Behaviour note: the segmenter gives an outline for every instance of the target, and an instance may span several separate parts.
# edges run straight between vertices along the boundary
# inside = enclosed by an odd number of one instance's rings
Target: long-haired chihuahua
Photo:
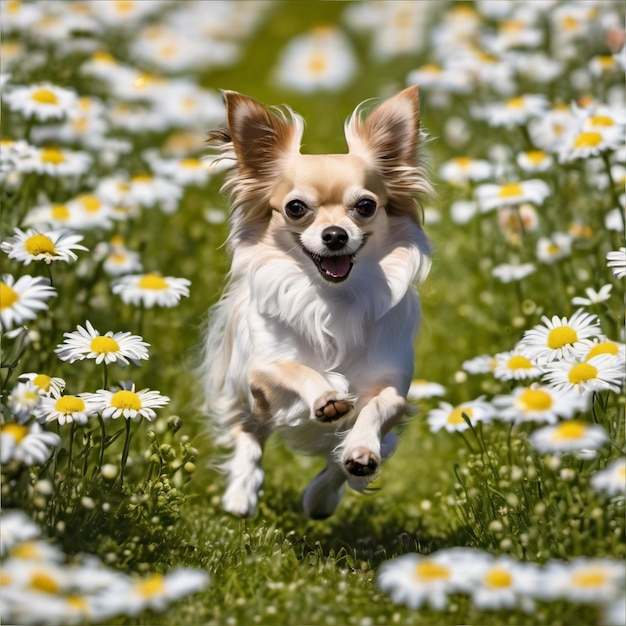
[[[421,226],[417,194],[431,191],[419,161],[420,128],[418,87],[412,86],[383,101],[367,115],[360,104],[345,124],[348,154],[302,155],[300,148],[304,125],[301,117],[288,108],[267,108],[254,99],[232,91],[224,92],[228,123],[208,136],[221,157],[236,161],[223,186],[232,201],[228,246],[233,259],[225,293],[211,311],[202,370],[209,409],[234,451],[223,465],[228,479],[222,506],[237,517],[254,515],[264,477],[261,463],[264,445],[271,433],[279,430],[296,450],[326,457],[327,467],[304,489],[303,511],[313,519],[331,516],[341,500],[344,483],[361,492],[378,474],[382,461],[394,451],[397,437],[393,430],[405,413],[406,397],[414,370],[414,340],[421,314],[415,288],[426,276],[430,268],[429,243]]]

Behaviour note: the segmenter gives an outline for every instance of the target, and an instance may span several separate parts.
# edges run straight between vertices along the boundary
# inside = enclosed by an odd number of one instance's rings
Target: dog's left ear
[[[411,86],[383,102],[363,120],[361,113],[361,106],[357,108],[346,124],[345,133],[350,153],[359,155],[376,165],[395,166],[417,166],[417,150],[420,132],[419,117],[419,91],[417,86]]]

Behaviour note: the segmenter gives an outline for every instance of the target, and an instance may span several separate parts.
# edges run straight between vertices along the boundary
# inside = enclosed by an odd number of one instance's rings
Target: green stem
[[[105,442],[106,434],[105,422],[101,415],[98,415],[98,420],[100,425],[101,435],[101,441],[99,461],[99,468],[102,468],[104,459]]]
[[[126,417],[126,430],[124,446],[121,460],[120,483],[120,487],[124,488],[123,487],[124,481],[124,472],[128,457],[131,437],[131,428],[130,419]]]

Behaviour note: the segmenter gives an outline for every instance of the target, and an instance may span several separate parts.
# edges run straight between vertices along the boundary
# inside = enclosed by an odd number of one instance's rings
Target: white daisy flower
[[[619,343],[608,339],[602,336],[594,339],[581,341],[576,354],[577,358],[581,360],[588,361],[592,358],[601,355],[610,355],[614,357],[621,363],[626,362],[626,345],[623,343]]]
[[[24,173],[33,173],[46,174],[53,177],[72,176],[80,176],[86,173],[89,169],[92,162],[92,158],[87,152],[81,151],[73,151],[65,148],[53,147],[44,147],[42,148],[33,148],[29,155],[19,160],[16,164],[16,171]]]
[[[98,412],[98,407],[91,399],[92,394],[86,393],[75,395],[54,395],[42,397],[41,402],[36,414],[36,417],[39,422],[48,422],[57,421],[61,426],[67,423],[86,424],[90,417],[94,415]]]
[[[431,92],[436,94],[459,93],[468,93],[472,87],[472,80],[468,73],[464,72],[462,68],[450,66],[443,67],[434,63],[427,63],[408,73],[406,81],[407,85],[418,85],[427,93]]]
[[[577,412],[587,410],[590,398],[586,395],[582,396],[572,390],[561,390],[550,387],[535,384],[527,387],[519,387],[512,390],[511,394],[495,396],[492,401],[497,410],[497,417],[505,421],[512,421],[516,423],[537,422],[545,422],[551,424],[557,423],[559,418],[568,419],[572,418]]]
[[[5,1],[0,4],[0,15],[3,33],[28,31],[34,24],[42,18],[43,14],[43,9],[40,5],[16,1]]]
[[[57,295],[55,289],[50,286],[50,281],[46,278],[27,275],[21,276],[16,282],[12,275],[4,274],[0,283],[0,318],[2,329],[7,330],[16,325],[20,325],[26,321],[35,319],[39,311],[48,309],[46,300]]]
[[[542,205],[545,199],[549,196],[551,192],[549,187],[545,181],[538,179],[531,179],[526,181],[512,182],[504,184],[483,184],[476,188],[476,196],[483,212],[487,212],[500,207],[509,206],[513,206],[529,202],[538,205]]]
[[[570,318],[554,316],[550,319],[546,316],[542,316],[543,325],[538,325],[525,332],[519,345],[524,349],[529,358],[536,359],[540,365],[558,359],[566,358],[575,354],[581,340],[600,335],[599,318],[579,308]]]
[[[516,158],[518,164],[523,171],[530,172],[544,172],[551,168],[553,164],[553,158],[545,152],[541,150],[533,150],[525,152],[520,152]]]
[[[498,225],[502,233],[510,241],[519,244],[521,235],[537,231],[539,226],[539,221],[536,209],[530,204],[522,204],[515,207],[502,207],[498,209],[497,215]]]
[[[25,232],[18,228],[14,228],[16,235],[8,238],[0,244],[0,249],[14,259],[26,265],[34,261],[42,260],[47,264],[56,261],[72,262],[78,258],[74,250],[87,251],[87,248],[79,244],[84,236],[63,230],[54,230],[41,233],[33,229],[29,229]]]
[[[108,253],[103,262],[103,268],[110,276],[119,276],[124,274],[128,274],[142,271],[142,265],[139,253],[128,249],[121,243],[117,243],[110,246]]]
[[[154,172],[158,175],[170,179],[177,185],[185,186],[188,185],[204,185],[215,171],[210,161],[196,158],[182,158],[166,159],[160,158],[151,160],[150,165]]]
[[[64,561],[66,557],[64,553],[58,545],[49,543],[49,541],[41,539],[32,539],[32,540],[20,542],[10,551],[10,558],[25,561],[60,563]]]
[[[52,448],[60,446],[61,438],[55,433],[44,431],[39,423],[34,422],[28,425],[13,423],[6,423],[0,426],[0,463],[5,464],[11,461],[19,461],[28,466],[44,464],[52,453]]]
[[[607,213],[604,220],[604,223],[607,230],[621,233],[624,232],[624,223],[626,220],[626,208],[619,207],[612,210]],[[626,185],[626,176],[621,183],[622,187]]]
[[[137,306],[144,306],[149,309],[154,306],[173,307],[179,303],[181,297],[189,295],[189,289],[190,281],[184,278],[164,277],[155,273],[147,273],[124,276],[115,280],[112,286],[113,293],[119,295],[123,302]]]
[[[493,167],[491,163],[487,161],[463,156],[464,157],[456,157],[444,163],[441,167],[439,173],[441,179],[456,185],[464,184],[471,180],[473,182],[488,179],[493,173]]]
[[[153,207],[159,205],[165,213],[171,213],[175,211],[182,196],[183,190],[181,186],[160,176],[154,176],[146,174],[133,176],[130,180],[129,201],[145,207]]]
[[[23,222],[24,225],[39,228],[46,226],[52,229],[71,228],[73,223],[73,217],[70,209],[68,205],[64,203],[54,203],[41,205],[33,208],[28,212]]]
[[[108,364],[114,363],[124,367],[131,362],[135,365],[140,365],[140,361],[149,359],[147,348],[151,345],[143,341],[142,337],[133,335],[129,332],[120,332],[114,333],[110,331],[103,335],[94,329],[91,323],[87,321],[85,327],[78,325],[77,331],[64,333],[65,340],[56,347],[55,352],[60,360],[72,363],[78,360],[89,359],[94,359],[97,364],[103,363]]]
[[[545,379],[558,389],[570,389],[577,390],[580,394],[595,391],[610,390],[619,393],[624,384],[624,364],[610,354],[600,354],[585,361],[571,361],[566,359],[547,364],[545,368]]]
[[[551,581],[549,585],[540,585],[539,593],[549,599],[563,599],[577,603],[596,604],[608,602],[623,594],[626,571],[624,560],[605,558],[598,558],[578,557],[568,563],[556,561],[548,562],[542,571],[542,578]]]
[[[97,405],[99,411],[104,419],[117,419],[121,417],[138,421],[143,417],[150,422],[157,417],[154,408],[161,408],[169,403],[169,397],[160,395],[158,391],[146,389],[136,392],[134,383],[130,389],[124,389],[114,392],[102,389],[91,395],[91,401]]]
[[[540,117],[547,109],[549,105],[548,99],[544,95],[536,94],[528,94],[511,98],[503,102],[486,105],[483,116],[489,125],[493,127],[499,127],[512,128],[515,126],[525,125],[532,117]]]
[[[12,111],[18,112],[25,117],[34,117],[41,121],[61,119],[76,110],[78,99],[77,94],[72,90],[45,83],[20,87],[13,87],[8,93],[4,94],[4,100]]]
[[[90,9],[94,12],[95,16],[107,26],[115,28],[132,29],[136,28],[139,23],[162,9],[162,5],[161,0],[125,0],[117,2],[105,2],[103,3],[98,0],[90,0],[89,5]]]
[[[18,423],[22,424],[27,422],[34,413],[40,402],[41,395],[38,387],[30,381],[19,382],[13,388],[8,397],[8,407]]]
[[[479,213],[477,202],[471,201],[460,200],[453,202],[450,206],[450,215],[454,223],[462,225],[468,223],[473,217]]]
[[[70,216],[69,227],[79,230],[86,230],[94,228],[99,228],[110,229],[119,215],[115,210],[113,206],[105,202],[95,194],[84,194],[68,201],[67,206]]]
[[[592,288],[586,288],[585,293],[587,297],[574,297],[571,301],[573,305],[582,306],[590,306],[604,302],[610,299],[610,295],[613,285],[607,284],[601,287],[599,291],[596,291]]]
[[[537,259],[541,262],[546,264],[550,264],[567,257],[571,254],[571,250],[573,238],[571,234],[567,233],[556,232],[547,237],[540,237],[537,243],[536,252]]]
[[[482,374],[493,373],[496,363],[495,357],[491,355],[481,355],[462,362],[462,369],[471,374]]]
[[[537,363],[527,357],[522,348],[515,348],[514,350],[495,354],[495,366],[493,369],[493,375],[500,380],[522,380],[536,378],[540,376],[542,372]]]
[[[336,27],[320,27],[306,34],[298,36],[290,41],[281,54],[275,71],[277,83],[284,88],[305,93],[309,93],[319,90],[333,91],[344,87],[352,78],[356,70],[356,59],[348,38]]]
[[[412,381],[408,393],[407,398],[411,400],[416,400],[440,396],[444,396],[446,392],[445,387],[439,383],[427,381],[427,380],[416,379]]]
[[[533,145],[546,152],[553,152],[557,151],[564,138],[576,124],[576,119],[570,107],[562,104],[557,104],[551,109],[543,113],[540,117],[530,120],[528,127],[529,132]]]
[[[591,476],[590,482],[592,490],[596,492],[605,493],[610,497],[626,493],[626,458],[615,459],[609,462],[604,470],[598,471]]]
[[[34,539],[40,536],[41,532],[39,528],[23,511],[16,509],[11,509],[7,510],[3,510],[0,519],[0,556],[5,556],[16,544]]]
[[[472,424],[490,421],[495,415],[495,410],[493,406],[479,397],[478,399],[459,405],[455,407],[447,402],[440,402],[439,408],[431,410],[428,414],[427,419],[431,432],[439,432],[442,428],[450,432],[460,432],[466,430],[470,427],[465,418],[467,418]]]
[[[622,247],[615,251],[612,251],[606,254],[607,266],[611,268],[613,275],[619,279],[626,277],[626,247]]]
[[[555,425],[545,426],[531,433],[529,437],[531,443],[536,450],[541,453],[564,453],[585,450],[597,450],[609,442],[609,438],[604,428],[597,424],[589,424],[575,420],[568,420]]]
[[[62,379],[58,377],[51,377],[46,374],[34,372],[29,373],[23,373],[18,376],[18,380],[25,380],[30,382],[36,386],[40,395],[53,395],[51,394],[61,395],[67,383]]]
[[[517,263],[505,263],[494,267],[491,272],[494,277],[498,279],[503,283],[507,283],[522,280],[536,271],[535,265],[531,263],[525,263],[521,264]]]
[[[578,129],[571,131],[563,138],[559,148],[559,162],[564,163],[579,159],[586,159],[593,156],[596,156],[604,152],[617,149],[624,144],[623,129],[617,126],[597,126],[592,129]]]

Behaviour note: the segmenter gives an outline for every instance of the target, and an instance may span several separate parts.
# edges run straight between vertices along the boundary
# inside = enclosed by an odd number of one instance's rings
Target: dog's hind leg
[[[258,502],[259,492],[263,483],[264,475],[261,464],[264,443],[269,435],[269,431],[260,427],[253,431],[244,427],[238,427],[233,430],[234,449],[233,453],[224,466],[227,474],[227,487],[222,499],[223,506],[226,511],[238,517],[250,517],[255,514]]]
[[[346,476],[342,469],[336,464],[331,462],[323,471],[319,473],[307,487],[304,492],[302,498],[302,502],[304,511],[307,516],[313,519],[324,519],[333,514],[342,498]]]

